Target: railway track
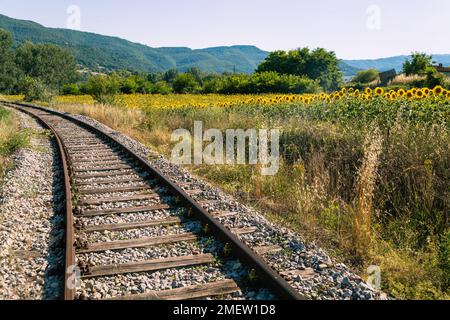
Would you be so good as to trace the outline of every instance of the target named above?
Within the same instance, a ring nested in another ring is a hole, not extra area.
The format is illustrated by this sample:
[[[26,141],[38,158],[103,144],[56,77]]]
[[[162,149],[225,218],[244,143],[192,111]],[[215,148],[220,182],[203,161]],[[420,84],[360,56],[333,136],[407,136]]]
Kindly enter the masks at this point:
[[[261,255],[280,249],[276,247],[250,247],[240,240],[238,236],[255,232],[255,228],[243,228],[230,230],[220,223],[219,218],[233,215],[233,211],[208,213],[204,208],[204,204],[193,200],[193,196],[200,191],[195,189],[184,191],[187,187],[175,184],[147,161],[128,148],[113,136],[81,120],[66,114],[36,106],[3,102],[7,106],[16,108],[31,115],[52,131],[57,141],[65,178],[66,216],[66,275],[64,298],[68,300],[79,299],[100,299],[105,298],[99,291],[108,292],[106,298],[131,300],[150,299],[167,299],[172,300],[185,299],[228,298],[250,286],[267,288],[274,297],[280,299],[303,299],[297,291],[263,260]],[[155,288],[149,281],[161,282],[161,279],[176,277],[171,271],[180,268],[194,275],[195,281],[184,281],[185,285],[175,289],[166,283]],[[237,259],[242,263],[247,276],[236,279],[229,277],[225,265]],[[134,277],[145,274],[147,282],[134,289]],[[207,279],[201,279],[204,274],[211,274]],[[77,272],[81,282],[77,286]],[[155,250],[161,254],[154,257]],[[131,291],[126,286],[130,283]]]

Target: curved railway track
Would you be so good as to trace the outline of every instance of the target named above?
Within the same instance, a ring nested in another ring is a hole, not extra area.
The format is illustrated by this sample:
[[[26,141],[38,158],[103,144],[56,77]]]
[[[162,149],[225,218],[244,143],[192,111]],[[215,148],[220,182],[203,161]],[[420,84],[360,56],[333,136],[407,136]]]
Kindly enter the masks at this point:
[[[258,255],[277,248],[250,248],[236,236],[255,231],[250,229],[227,230],[217,218],[234,213],[225,212],[208,213],[199,202],[194,201],[191,196],[198,190],[185,191],[165,176],[147,161],[125,146],[113,136],[81,120],[64,113],[26,104],[2,102],[6,105],[27,113],[37,119],[52,132],[56,139],[63,165],[66,203],[66,276],[64,298],[68,300],[105,298],[87,294],[74,284],[74,275],[77,271],[81,280],[93,287],[98,279],[107,279],[102,285],[112,287],[119,295],[108,297],[115,299],[195,299],[229,297],[244,286],[265,286],[277,299],[303,299],[297,292]],[[214,271],[230,259],[238,259],[248,269],[248,281],[236,280],[225,276],[195,284],[188,284],[180,288],[160,290],[142,290],[138,293],[123,294],[123,283],[116,280],[125,275],[162,272],[176,268],[192,269],[211,266]],[[149,256],[143,250],[160,246],[171,247],[172,253],[156,259],[141,259]],[[177,254],[177,248],[191,248],[193,243],[201,243],[203,247],[212,241],[219,243],[215,250],[197,250],[191,255],[187,249],[183,254]],[[123,258],[122,252],[134,253],[133,258]]]

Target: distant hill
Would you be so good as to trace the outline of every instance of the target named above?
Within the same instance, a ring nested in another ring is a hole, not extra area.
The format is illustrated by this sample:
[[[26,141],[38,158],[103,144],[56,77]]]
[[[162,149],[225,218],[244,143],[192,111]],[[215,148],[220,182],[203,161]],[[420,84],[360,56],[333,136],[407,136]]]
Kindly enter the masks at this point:
[[[207,72],[231,72],[235,70],[238,72],[249,73],[253,72],[259,63],[264,60],[268,53],[253,46],[242,46],[220,47],[197,50],[186,48],[153,48],[115,37],[103,36],[97,34],[64,29],[47,28],[34,22],[14,19],[0,14],[0,27],[12,32],[16,45],[28,40],[34,43],[51,43],[70,49],[76,57],[78,62],[89,68],[103,67],[107,69],[124,69],[147,72],[165,71],[172,68],[176,68],[183,71],[190,67],[198,67]]]
[[[56,28],[47,28],[34,22],[14,19],[0,14],[0,27],[12,32],[16,45],[28,40],[37,43],[50,43],[65,47],[72,51],[79,63],[91,69],[105,68],[109,70],[124,69],[145,72],[153,72],[164,71],[174,68],[184,71],[191,67],[197,67],[206,72],[229,72],[252,73],[261,62],[266,58],[269,53],[254,46],[242,46],[218,47],[195,50],[183,47],[172,47],[154,48],[115,37],[105,36],[92,33]],[[394,57],[372,60],[343,60],[339,63],[345,77],[354,76],[359,70],[374,68],[383,71],[395,68],[398,72],[402,69],[402,65],[407,56]],[[434,55],[435,62],[450,66],[450,55]]]

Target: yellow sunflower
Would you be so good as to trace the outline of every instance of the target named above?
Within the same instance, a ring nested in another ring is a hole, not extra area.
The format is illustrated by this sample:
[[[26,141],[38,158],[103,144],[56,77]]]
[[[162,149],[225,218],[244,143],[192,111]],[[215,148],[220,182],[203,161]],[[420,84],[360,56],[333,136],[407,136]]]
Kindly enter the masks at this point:
[[[433,93],[438,96],[438,95],[442,94],[442,93],[444,89],[440,86],[436,86],[433,90]]]
[[[379,87],[378,86],[375,90],[375,94],[380,96],[381,95],[385,94],[384,93],[384,89]]]
[[[366,88],[365,91],[366,96],[367,95],[371,95],[372,93],[372,89],[370,88]]]

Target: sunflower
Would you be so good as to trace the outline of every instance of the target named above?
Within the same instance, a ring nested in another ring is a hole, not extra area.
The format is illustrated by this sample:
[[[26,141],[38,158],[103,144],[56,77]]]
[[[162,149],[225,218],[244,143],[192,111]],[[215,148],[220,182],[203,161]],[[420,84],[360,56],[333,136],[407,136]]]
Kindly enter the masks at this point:
[[[399,95],[397,96],[403,97],[406,93],[407,92],[403,89],[399,89],[397,93]]]
[[[421,90],[417,90],[416,93],[416,97],[420,99],[424,97],[425,95],[423,91]]]
[[[354,92],[354,96],[357,97],[360,95],[360,92],[357,88]]]
[[[384,94],[384,90],[383,88],[377,87],[375,90],[375,94],[379,96]]]
[[[438,96],[438,95],[442,94],[442,93],[444,89],[440,86],[436,86],[433,90],[433,93]]]
[[[354,92],[354,88],[349,88],[348,91],[349,93],[353,93]]]
[[[414,97],[415,93],[411,90],[406,93],[407,98],[411,98]]]
[[[372,93],[372,89],[370,88],[366,88],[365,91],[366,96],[367,95],[371,95]]]
[[[430,89],[428,88],[423,88],[422,90],[425,95],[428,96],[430,93]]]

